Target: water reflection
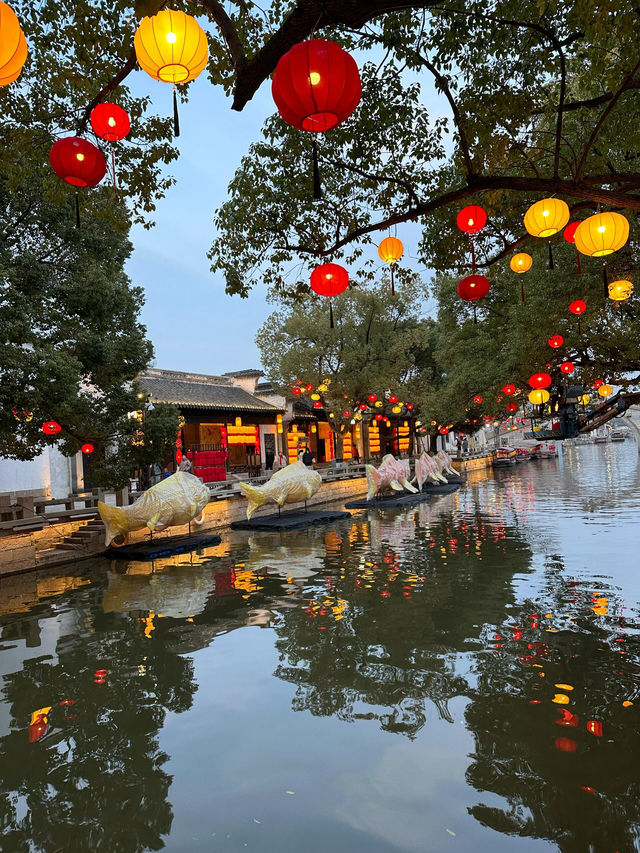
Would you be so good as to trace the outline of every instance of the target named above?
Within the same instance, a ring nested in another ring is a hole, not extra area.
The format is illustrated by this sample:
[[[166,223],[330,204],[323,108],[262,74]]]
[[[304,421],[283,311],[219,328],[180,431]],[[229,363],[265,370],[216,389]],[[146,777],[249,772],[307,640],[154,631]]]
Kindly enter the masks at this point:
[[[3,580],[0,616],[2,691],[0,710],[0,835],[2,850],[53,851],[240,850],[247,844],[268,853],[289,849],[324,850],[323,837],[338,851],[422,850],[435,825],[443,833],[443,849],[456,833],[461,849],[505,849],[550,843],[562,851],[632,851],[640,845],[638,584],[628,565],[607,561],[638,541],[637,459],[627,449],[595,448],[601,452],[600,480],[587,448],[495,478],[477,479],[464,490],[407,509],[363,511],[331,528],[281,534],[229,534],[220,547],[151,564],[90,563],[67,572]],[[297,782],[310,793],[283,807],[273,792],[292,784],[283,780],[306,754],[309,765]],[[322,731],[339,748],[321,749]],[[450,809],[458,823],[439,826]],[[613,496],[606,491],[612,477],[620,486]],[[322,832],[309,832],[322,814]],[[605,498],[617,512],[601,509]]]

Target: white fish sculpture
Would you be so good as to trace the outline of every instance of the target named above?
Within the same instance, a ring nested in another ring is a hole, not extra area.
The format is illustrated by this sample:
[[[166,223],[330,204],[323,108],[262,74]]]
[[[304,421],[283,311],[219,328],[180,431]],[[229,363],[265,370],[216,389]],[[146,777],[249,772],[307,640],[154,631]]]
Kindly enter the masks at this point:
[[[461,474],[453,468],[451,457],[443,450],[439,450],[436,455],[436,460],[441,474],[453,476],[459,478]]]
[[[393,455],[388,454],[383,457],[378,470],[370,465],[366,465],[366,475],[368,488],[367,495],[367,500],[371,500],[377,493],[389,487],[396,491],[401,491],[405,489],[416,494],[418,490],[409,483],[410,469],[409,460],[396,460]]]
[[[209,501],[210,495],[209,491],[199,478],[186,472],[178,472],[148,489],[135,503],[127,507],[117,507],[98,502],[98,510],[105,527],[105,544],[107,548],[115,538],[122,536],[127,541],[129,532],[147,527],[151,532],[172,526],[186,524],[192,520],[201,525],[203,511]]]
[[[322,483],[321,475],[316,471],[307,467],[300,460],[274,472],[268,482],[260,486],[255,486],[245,482],[240,482],[239,486],[242,493],[249,501],[246,514],[249,520],[259,507],[271,500],[281,507],[286,503],[292,503],[305,501],[318,491]]]
[[[449,483],[446,479],[440,472],[439,467],[435,460],[424,451],[415,461],[415,474],[412,482],[417,482],[419,490],[422,491],[423,484],[429,480],[434,483]]]

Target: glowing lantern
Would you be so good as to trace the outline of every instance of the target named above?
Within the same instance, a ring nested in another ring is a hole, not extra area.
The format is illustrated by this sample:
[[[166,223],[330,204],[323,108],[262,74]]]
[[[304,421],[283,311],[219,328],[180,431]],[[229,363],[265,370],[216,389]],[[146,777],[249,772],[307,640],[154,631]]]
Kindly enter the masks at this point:
[[[302,393],[302,389],[298,386],[294,386],[292,389],[293,394],[295,395],[299,395]]]
[[[482,403],[484,401],[483,400],[482,396],[478,395],[475,395],[473,398],[473,402],[478,405]]]
[[[533,236],[542,238],[552,236],[562,229],[569,220],[569,208],[564,201],[554,198],[547,198],[534,203],[527,211],[524,218],[525,229]]]
[[[502,387],[502,392],[506,395],[510,395],[514,394],[516,389],[514,385],[510,384],[506,385]]]
[[[584,406],[586,406],[590,401],[590,396],[586,394],[584,394],[577,397],[578,402]]]
[[[604,397],[610,396],[614,392],[611,386],[607,384],[602,384],[597,390],[599,396]]]
[[[305,390],[308,391],[312,391],[314,386],[310,383],[309,383],[305,386]]]
[[[329,298],[330,302],[330,328],[334,328],[332,305],[331,298],[340,294],[345,291],[348,286],[349,280],[348,271],[343,267],[334,263],[329,263],[317,267],[312,271],[310,279],[310,285],[312,290],[319,295]]]
[[[603,385],[603,381],[600,379],[598,379],[594,381],[593,386],[594,389],[597,389]]]
[[[109,142],[118,141],[126,137],[130,130],[130,120],[126,111],[121,107],[115,104],[109,103],[100,103],[91,111],[90,118],[91,125],[97,136]]]
[[[479,275],[471,275],[462,279],[459,283],[457,289],[458,295],[463,299],[467,301],[475,301],[486,296],[490,289],[490,282],[485,276]]]
[[[577,743],[574,739],[565,737],[558,737],[554,742],[557,749],[561,751],[568,752],[575,752],[577,749]]]
[[[402,258],[404,249],[402,242],[395,237],[390,236],[381,241],[378,247],[378,254],[383,261],[390,264],[391,290],[392,295],[395,295],[394,280],[394,264]]]
[[[409,403],[408,402],[406,406],[407,410],[412,411],[413,409],[413,404]]]
[[[574,372],[574,364],[569,361],[565,361],[560,366],[560,370],[565,374],[570,374]]]
[[[551,383],[551,376],[546,373],[543,372],[532,375],[529,379],[528,383],[533,389],[547,388]]]
[[[515,272],[519,274],[527,272],[532,267],[532,257],[526,253],[518,253],[512,257],[510,261],[510,268]]]
[[[90,454],[94,452],[94,445],[90,443],[86,443],[82,445],[81,450],[83,454]]]
[[[314,393],[310,395],[311,399],[315,401],[320,399],[320,395],[316,393]]]
[[[26,39],[21,29],[18,18],[8,5],[0,0],[0,86],[6,86],[17,79],[26,60],[28,51]]]
[[[444,435],[448,434],[448,428],[444,426],[443,426],[439,428],[439,430],[440,434]]]
[[[278,62],[272,80],[272,96],[282,119],[288,124],[300,130],[316,133],[325,132],[345,121],[352,113],[361,100],[361,83],[357,64],[353,58],[335,42],[321,39],[313,39],[294,45]],[[316,145],[314,139],[313,147],[314,199],[321,199],[321,194]]]
[[[465,233],[472,234],[478,233],[485,225],[487,221],[487,217],[486,213],[482,207],[474,205],[464,207],[457,215],[456,220],[458,228]]]
[[[592,720],[588,720],[586,726],[588,732],[595,736],[599,737],[603,737],[603,725],[601,721]]]
[[[515,273],[522,274],[528,271],[532,265],[532,257],[526,253],[517,253],[510,259],[510,267]],[[523,279],[521,279],[521,301],[525,303],[524,283]]]
[[[586,309],[586,302],[582,300],[575,300],[570,303],[569,307],[569,311],[575,315],[579,315],[583,313]]]
[[[367,405],[363,403],[359,405],[360,412],[361,411],[366,411],[367,407]]]
[[[608,255],[620,249],[627,242],[629,235],[629,222],[623,215],[613,212],[606,212],[594,215],[581,222],[575,232],[574,238],[576,247],[581,253],[591,257],[599,257]]]
[[[377,395],[375,394],[369,394],[368,397],[369,402],[374,403],[375,403],[377,399]]]
[[[48,421],[43,424],[42,428],[43,432],[47,435],[54,435],[60,432],[62,428],[61,428],[60,424],[54,421]]]
[[[384,407],[383,406],[383,402],[378,400],[375,403],[375,407],[380,408]]]
[[[344,410],[342,413],[343,417],[346,418],[350,418],[352,414],[351,410]]]
[[[134,45],[137,59],[142,69],[154,79],[163,82],[175,84],[185,83],[196,78],[206,66],[208,58],[208,47],[206,35],[195,19],[181,11],[163,10],[152,16],[143,18],[135,34]],[[180,136],[176,92],[174,87],[173,96],[174,122],[174,136]]]
[[[563,336],[556,334],[549,338],[547,342],[551,348],[558,348],[562,346],[564,342]]]
[[[74,187],[94,187],[102,180],[106,172],[106,162],[100,150],[90,142],[81,137],[65,137],[55,142],[49,152],[49,159],[52,167],[58,176]]]
[[[181,11],[164,10],[151,17],[143,18],[135,34],[134,45],[137,60],[143,70],[156,80],[176,84],[184,83],[196,78],[206,66],[208,55],[207,36],[195,19]]]
[[[564,239],[575,246],[575,233],[580,223],[579,221],[575,221],[566,226],[563,233]],[[577,271],[579,275],[581,272],[580,255],[576,246],[576,255]]]
[[[325,383],[318,385],[318,391],[322,392],[326,392],[327,390],[327,384],[323,384]]]
[[[544,389],[534,389],[529,393],[528,398],[531,403],[535,405],[540,405],[547,402],[550,398],[550,395],[548,391]]]
[[[398,397],[395,395],[390,395],[389,398],[389,402],[393,404],[398,402]]]
[[[610,283],[608,286],[608,297],[616,302],[625,300],[629,298],[633,292],[633,283],[627,280],[618,280]]]
[[[313,407],[316,408],[321,408],[322,406],[322,404],[320,400],[317,400],[313,402]]]
[[[378,413],[378,414],[375,415],[375,420],[378,421],[382,420],[384,416]]]
[[[506,406],[506,410],[511,413],[516,412],[518,408],[517,404],[513,403],[508,403]]]
[[[402,410],[402,407],[399,405],[397,405],[392,408],[392,412],[395,414],[400,414]]]

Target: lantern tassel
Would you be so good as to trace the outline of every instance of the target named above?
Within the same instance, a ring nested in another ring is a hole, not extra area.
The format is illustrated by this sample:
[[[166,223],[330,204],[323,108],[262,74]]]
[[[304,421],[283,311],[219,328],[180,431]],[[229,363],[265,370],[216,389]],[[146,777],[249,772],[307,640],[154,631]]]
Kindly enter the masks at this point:
[[[391,277],[391,295],[393,296],[395,295],[394,278],[394,266],[392,263],[390,267]]]
[[[477,317],[476,306],[474,303],[473,310],[473,320],[474,324],[477,324]]]
[[[576,249],[576,254],[577,270],[577,274],[580,275],[581,273],[580,253],[579,252],[577,248]]]
[[[174,84],[173,89],[173,111],[174,133],[174,137],[180,137],[180,129],[177,97],[176,88]]]
[[[476,261],[474,245],[473,238],[474,237],[470,236],[471,255],[472,261],[472,271],[475,272],[476,268]]]
[[[312,138],[312,152],[313,174],[313,195],[314,201],[322,200],[322,193],[320,181],[317,147],[315,137]]]
[[[116,175],[115,152],[114,148],[113,143],[110,143],[111,151],[112,178],[114,192],[117,192]]]
[[[76,190],[75,196],[75,200],[76,222],[76,227],[80,229],[80,211],[79,198],[79,194]]]
[[[521,277],[521,299],[522,303],[525,303],[525,294],[524,285],[524,281]]]
[[[607,274],[606,263],[603,263],[603,292],[605,300],[607,299],[608,295],[608,279]]]
[[[552,249],[551,242],[549,242],[548,245],[549,264],[548,266],[549,270],[553,270],[554,268],[554,263]]]
[[[334,320],[332,306],[332,301],[330,298],[329,302],[330,312],[330,328],[333,329],[334,327]]]

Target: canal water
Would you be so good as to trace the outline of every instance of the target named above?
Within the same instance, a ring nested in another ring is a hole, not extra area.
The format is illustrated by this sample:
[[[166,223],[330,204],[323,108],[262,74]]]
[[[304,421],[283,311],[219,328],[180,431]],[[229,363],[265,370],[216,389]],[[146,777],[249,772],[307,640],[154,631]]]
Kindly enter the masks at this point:
[[[640,477],[636,442],[567,448],[559,460],[542,460],[473,479],[462,490],[407,509],[355,511],[350,521],[282,535],[229,533],[220,547],[150,565],[97,560],[48,574],[18,576],[0,581],[0,849],[14,853],[140,853],[151,850],[286,853],[407,853],[415,851],[634,851],[640,849]]]

